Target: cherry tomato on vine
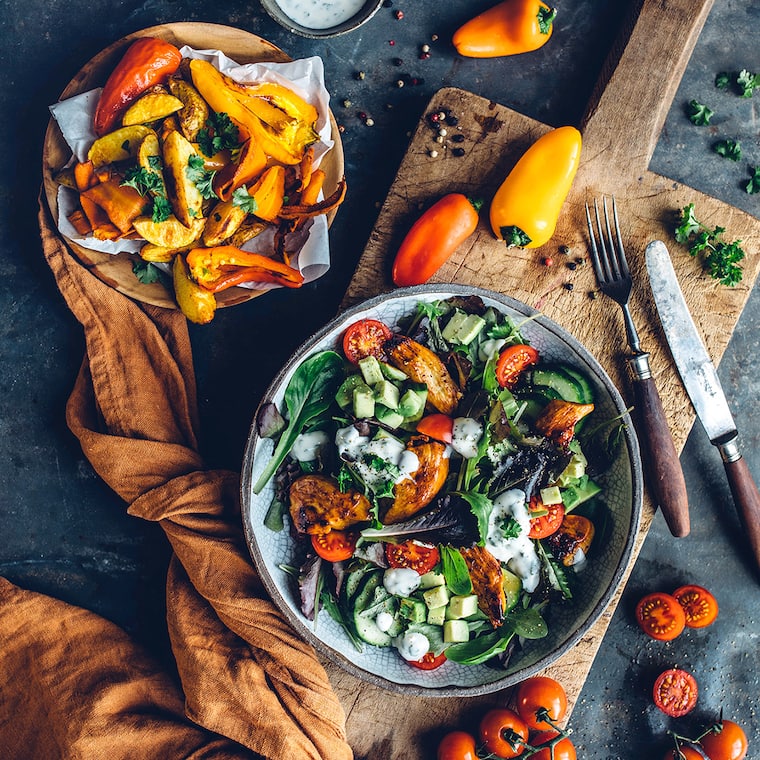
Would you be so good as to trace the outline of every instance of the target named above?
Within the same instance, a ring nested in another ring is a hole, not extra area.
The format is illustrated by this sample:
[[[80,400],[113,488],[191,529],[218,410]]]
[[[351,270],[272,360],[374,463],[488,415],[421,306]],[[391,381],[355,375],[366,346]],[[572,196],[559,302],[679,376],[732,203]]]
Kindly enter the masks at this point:
[[[674,668],[665,671],[658,676],[653,687],[653,698],[656,706],[667,715],[674,718],[681,717],[689,713],[696,706],[698,695],[698,689],[696,680],[693,675],[683,670]]]
[[[384,357],[384,345],[387,340],[392,337],[392,332],[388,326],[378,320],[372,319],[362,319],[347,327],[343,337],[343,350],[347,359],[354,364],[358,364],[359,360],[368,356],[372,355],[379,359]]]
[[[696,750],[688,746],[680,745],[679,749],[681,753],[680,757],[675,749],[668,750],[663,757],[662,760],[704,760],[703,756]]]
[[[332,530],[327,533],[321,534],[312,534],[311,539],[312,545],[316,553],[322,558],[331,562],[336,562],[348,559],[353,555],[358,538],[358,534],[354,532],[337,530]]]
[[[548,712],[549,719],[555,722],[560,721],[564,718],[567,710],[567,698],[565,690],[560,683],[551,678],[543,676],[536,676],[527,679],[520,684],[517,689],[514,702],[516,711],[529,728],[535,730],[545,730],[549,728],[549,724],[543,720],[539,720],[537,713],[543,708]]]
[[[744,731],[739,725],[732,721],[723,719],[720,723],[723,729],[718,733],[711,733],[701,739],[700,744],[710,760],[742,760],[746,757],[748,746],[747,738]]]
[[[445,651],[440,653],[442,654],[436,655],[432,652],[427,652],[420,660],[414,661],[406,661],[409,665],[421,670],[432,670],[442,666],[446,659]]]
[[[398,544],[386,543],[385,550],[386,558],[391,568],[410,568],[423,575],[433,569],[440,559],[438,547],[421,543],[410,539]]]
[[[662,592],[654,592],[643,597],[638,603],[636,609],[636,618],[639,625],[645,633],[656,640],[669,641],[674,639],[683,632],[686,622],[686,616],[683,608],[673,596]]]
[[[565,737],[555,744],[553,754],[550,746],[544,747],[534,754],[530,756],[531,760],[577,760],[577,755],[575,747],[569,738]],[[532,738],[531,745],[536,747],[561,735],[556,731],[547,731],[538,734]]]
[[[523,754],[524,750],[523,742],[527,742],[529,731],[528,726],[516,712],[507,708],[495,708],[488,711],[480,721],[479,730],[480,739],[487,751],[501,758],[513,758]]]
[[[502,350],[496,362],[495,370],[497,381],[502,387],[511,388],[517,381],[521,373],[528,367],[538,362],[540,353],[533,347],[525,344],[516,344],[507,347]]]
[[[437,756],[437,760],[478,760],[477,749],[475,739],[473,736],[463,731],[454,731],[445,735],[438,747]]]
[[[439,413],[424,416],[417,424],[416,429],[420,433],[447,444],[452,442],[454,421],[452,417]]]
[[[533,497],[530,503],[529,512],[542,511],[547,510],[547,513],[536,517],[531,517],[530,522],[529,538],[536,539],[541,539],[546,538],[555,533],[560,529],[565,515],[565,509],[562,503],[544,506],[537,497]]]
[[[703,587],[691,584],[682,586],[674,591],[673,595],[684,609],[687,627],[700,628],[708,626],[714,622],[718,614],[718,604],[713,594]]]

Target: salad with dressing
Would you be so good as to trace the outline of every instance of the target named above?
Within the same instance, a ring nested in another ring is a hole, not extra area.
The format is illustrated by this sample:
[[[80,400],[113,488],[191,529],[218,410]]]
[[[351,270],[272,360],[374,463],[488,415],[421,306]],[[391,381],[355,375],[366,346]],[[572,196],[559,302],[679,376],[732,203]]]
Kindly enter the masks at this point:
[[[367,645],[393,648],[412,666],[429,670],[445,663],[506,665],[513,650],[526,640],[542,638],[548,634],[545,612],[549,605],[569,603],[594,544],[605,540],[606,507],[597,477],[610,462],[622,422],[594,419],[594,392],[586,376],[570,365],[544,362],[510,318],[474,296],[420,303],[394,330],[377,319],[359,319],[344,330],[340,350],[323,350],[308,357],[296,369],[287,385],[281,410],[271,403],[262,405],[256,420],[258,434],[276,441],[273,456],[252,489],[257,494],[273,479],[275,493],[263,524],[270,530],[289,530],[297,549],[298,563],[281,568],[291,574],[303,614],[311,621],[324,612],[338,622],[360,651]]]

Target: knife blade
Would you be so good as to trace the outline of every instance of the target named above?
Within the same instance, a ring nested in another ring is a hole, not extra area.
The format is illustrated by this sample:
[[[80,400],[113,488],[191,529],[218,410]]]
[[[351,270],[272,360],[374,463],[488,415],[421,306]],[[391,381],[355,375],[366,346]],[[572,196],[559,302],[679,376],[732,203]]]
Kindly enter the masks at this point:
[[[720,452],[732,494],[755,560],[756,567],[760,569],[760,493],[738,445],[738,431],[713,363],[706,349],[686,303],[665,244],[661,241],[651,241],[646,248],[646,264],[656,308],[675,364],[696,413],[711,442]]]

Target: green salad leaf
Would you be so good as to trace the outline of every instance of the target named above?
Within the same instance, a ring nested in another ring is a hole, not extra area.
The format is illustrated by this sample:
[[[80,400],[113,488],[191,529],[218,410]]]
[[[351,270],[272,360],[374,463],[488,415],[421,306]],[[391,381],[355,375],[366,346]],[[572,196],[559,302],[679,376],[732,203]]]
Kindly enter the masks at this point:
[[[466,562],[459,550],[450,546],[441,545],[439,550],[440,554],[443,574],[446,580],[446,584],[453,594],[460,596],[465,596],[472,593],[473,588]]]

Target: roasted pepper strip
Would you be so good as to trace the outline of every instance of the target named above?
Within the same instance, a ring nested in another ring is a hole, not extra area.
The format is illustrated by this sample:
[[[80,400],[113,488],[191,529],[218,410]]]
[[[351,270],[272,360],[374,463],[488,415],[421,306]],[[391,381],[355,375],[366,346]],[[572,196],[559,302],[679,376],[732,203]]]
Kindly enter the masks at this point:
[[[129,104],[152,86],[165,80],[177,71],[182,59],[181,52],[173,45],[158,38],[142,37],[132,43],[107,80],[98,102],[94,118],[94,128],[97,135],[101,136],[111,131],[117,124],[121,116]]]
[[[312,217],[327,213],[338,207],[343,202],[346,192],[346,182],[344,177],[332,195],[320,202],[309,205],[298,204],[282,206],[279,216],[283,219],[297,219],[305,217]]]
[[[191,275],[201,286],[212,292],[217,292],[244,282],[268,282],[294,288],[303,285],[303,277],[298,270],[260,254],[241,250],[232,246],[218,246],[213,248],[196,248],[189,251],[186,258]]]
[[[272,221],[277,218],[283,206],[285,190],[285,170],[283,166],[276,165],[267,169],[253,186],[248,189],[249,195],[253,197],[256,207],[252,213],[257,217],[266,221]]]
[[[263,150],[257,142],[249,138],[242,146],[238,163],[229,163],[219,170],[214,178],[213,185],[214,190],[219,199],[223,201],[230,200],[234,190],[246,184],[260,175],[265,169],[267,162],[267,158]]]
[[[113,179],[95,185],[82,193],[81,198],[86,199],[96,204],[105,211],[110,221],[120,230],[121,234],[127,234],[132,229],[134,220],[143,214],[146,201],[134,187],[121,185],[117,180]]]

